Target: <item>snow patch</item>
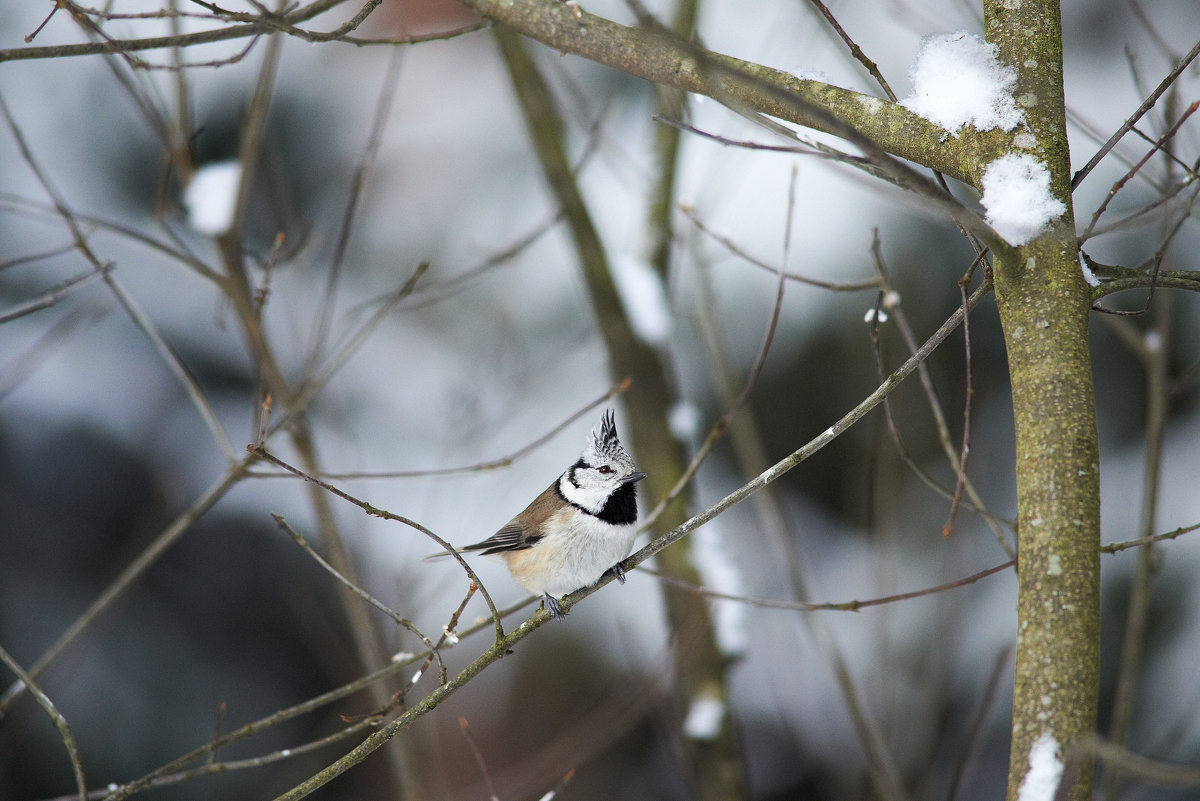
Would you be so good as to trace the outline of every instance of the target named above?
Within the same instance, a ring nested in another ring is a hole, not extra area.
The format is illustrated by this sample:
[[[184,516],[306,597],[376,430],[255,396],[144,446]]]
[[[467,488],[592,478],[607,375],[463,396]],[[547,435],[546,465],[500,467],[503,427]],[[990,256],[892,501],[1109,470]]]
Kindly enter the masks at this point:
[[[1023,114],[1013,101],[1012,90],[1016,83],[1016,71],[998,61],[995,46],[975,35],[961,31],[925,37],[910,71],[912,93],[900,102],[908,109],[956,135],[961,126],[971,124],[980,131],[996,128],[1009,132],[1024,120]]]
[[[701,420],[701,413],[697,406],[689,401],[679,401],[673,405],[669,411],[668,422],[672,435],[681,442],[688,443],[698,434]]]
[[[651,266],[643,260],[629,255],[619,255],[612,259],[611,266],[620,299],[636,336],[646,344],[657,346],[665,344],[672,328],[671,314],[663,282]]]
[[[1045,732],[1034,742],[1029,755],[1029,769],[1022,782],[1019,790],[1018,801],[1053,801],[1065,766],[1059,757],[1059,745],[1051,734]]]
[[[242,165],[236,161],[222,161],[205,165],[197,169],[183,195],[183,203],[187,212],[188,223],[198,232],[211,236],[216,236],[227,232],[232,225],[242,173]]]
[[[1050,174],[1043,162],[1028,154],[1007,154],[992,162],[985,168],[981,180],[983,195],[980,202],[987,212],[985,220],[1006,241],[1015,246],[1023,245],[1041,233],[1056,219],[1066,211],[1065,205],[1050,193]]]
[[[1085,281],[1089,286],[1096,287],[1100,286],[1100,281],[1081,254],[1080,261],[1082,273]]]
[[[708,695],[702,695],[697,697],[692,701],[683,725],[684,735],[691,739],[709,741],[714,739],[718,736],[725,713],[725,704],[718,698]]]
[[[794,69],[787,71],[799,80],[809,81],[832,85],[832,83],[828,75],[820,70]]]

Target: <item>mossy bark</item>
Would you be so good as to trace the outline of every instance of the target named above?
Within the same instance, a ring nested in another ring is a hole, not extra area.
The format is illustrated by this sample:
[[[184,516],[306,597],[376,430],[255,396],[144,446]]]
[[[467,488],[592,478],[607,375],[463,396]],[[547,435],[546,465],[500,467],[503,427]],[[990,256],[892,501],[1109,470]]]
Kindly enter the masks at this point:
[[[998,48],[1000,59],[1018,71],[1016,94],[1036,143],[1023,142],[1050,170],[1052,191],[1069,209],[1051,231],[1018,250],[1016,256],[994,260],[996,295],[1007,348],[1015,422],[1019,568],[1018,621],[1008,799],[1015,800],[1029,767],[1029,752],[1039,737],[1052,736],[1063,759],[1070,746],[1096,730],[1099,670],[1099,472],[1094,397],[1088,341],[1091,294],[1080,269],[1070,198],[1070,168],[1062,77],[1062,42],[1059,6],[1057,0],[985,2],[985,35]],[[1091,797],[1091,769],[1085,765],[1068,797],[1081,801]]]

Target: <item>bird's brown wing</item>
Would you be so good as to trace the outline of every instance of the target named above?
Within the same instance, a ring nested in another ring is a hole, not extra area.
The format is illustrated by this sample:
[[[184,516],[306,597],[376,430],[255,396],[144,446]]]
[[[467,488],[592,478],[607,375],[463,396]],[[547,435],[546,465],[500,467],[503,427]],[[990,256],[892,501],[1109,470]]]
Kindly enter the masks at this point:
[[[460,548],[464,551],[475,551],[487,555],[526,549],[534,546],[542,537],[543,524],[564,503],[558,495],[557,480],[531,502],[525,510],[510,521],[492,536],[480,542]]]

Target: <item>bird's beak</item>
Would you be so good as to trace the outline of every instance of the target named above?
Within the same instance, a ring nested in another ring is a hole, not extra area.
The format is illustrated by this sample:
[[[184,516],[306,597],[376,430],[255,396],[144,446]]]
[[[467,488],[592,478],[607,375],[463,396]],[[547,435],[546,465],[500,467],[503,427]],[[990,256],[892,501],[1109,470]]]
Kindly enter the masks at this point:
[[[644,472],[634,472],[624,480],[624,483],[635,483],[642,480],[647,477]]]

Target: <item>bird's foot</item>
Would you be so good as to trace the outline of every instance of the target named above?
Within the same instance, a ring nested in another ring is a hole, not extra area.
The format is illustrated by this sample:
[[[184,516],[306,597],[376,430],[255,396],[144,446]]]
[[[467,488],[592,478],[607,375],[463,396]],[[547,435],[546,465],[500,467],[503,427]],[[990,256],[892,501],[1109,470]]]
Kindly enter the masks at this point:
[[[618,562],[611,567],[607,572],[611,572],[622,585],[626,582],[626,574],[621,562]]]
[[[558,599],[548,594],[543,594],[543,599],[545,604],[549,610],[553,619],[560,620],[564,620],[567,615],[566,611],[562,610]]]

